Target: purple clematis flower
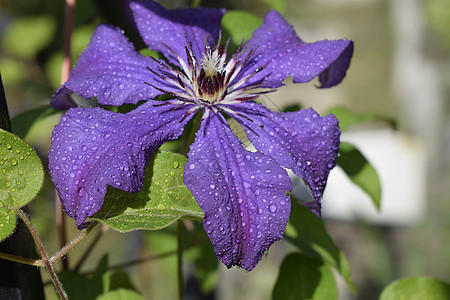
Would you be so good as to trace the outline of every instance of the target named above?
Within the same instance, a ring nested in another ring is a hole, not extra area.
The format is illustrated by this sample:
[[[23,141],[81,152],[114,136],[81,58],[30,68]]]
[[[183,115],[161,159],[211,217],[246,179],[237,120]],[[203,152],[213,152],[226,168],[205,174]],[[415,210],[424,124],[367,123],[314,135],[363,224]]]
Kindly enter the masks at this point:
[[[285,169],[290,169],[307,183],[316,201],[310,207],[316,214],[320,214],[320,203],[329,172],[336,164],[340,133],[337,119],[331,115],[323,117],[311,109],[287,113],[272,112],[253,100],[283,85],[282,81],[290,75],[295,83],[307,82],[318,76],[322,88],[334,86],[342,80],[350,63],[354,44],[347,40],[320,41],[313,43],[304,43],[279,13],[272,11],[265,16],[263,24],[253,33],[253,37],[228,58],[227,51],[228,41],[221,44],[220,21],[226,11],[217,9],[189,9],[167,10],[152,1],[132,1],[130,5],[140,34],[149,48],[163,54],[167,60],[160,60],[140,55],[116,26],[99,25],[87,48],[78,61],[69,78],[55,94],[51,102],[54,107],[75,106],[69,95],[74,92],[86,98],[96,97],[100,104],[117,106],[147,100],[130,113],[122,114],[96,108],[70,107],[54,130],[49,157],[49,169],[66,213],[76,220],[78,228],[86,227],[86,219],[101,208],[108,185],[128,192],[138,192],[143,185],[145,166],[155,151],[165,142],[176,139],[182,134],[184,126],[199,110],[202,114],[201,124],[188,154],[189,159],[184,172],[184,181],[205,214],[203,223],[218,258],[228,267],[237,265],[247,270],[253,269],[269,246],[281,238],[290,215],[290,202],[286,192],[291,190],[291,181]],[[251,152],[245,149],[229,127],[225,116],[232,118],[240,124],[257,151]],[[161,94],[173,95],[173,100],[157,101],[152,99]]]

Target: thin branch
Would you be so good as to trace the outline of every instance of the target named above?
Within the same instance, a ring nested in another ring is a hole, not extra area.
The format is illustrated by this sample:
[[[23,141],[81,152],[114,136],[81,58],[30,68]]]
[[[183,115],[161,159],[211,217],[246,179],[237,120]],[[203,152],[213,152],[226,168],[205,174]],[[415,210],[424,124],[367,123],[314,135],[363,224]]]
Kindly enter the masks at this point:
[[[157,259],[161,259],[170,256],[174,255],[178,253],[178,249],[177,249],[169,251],[158,254],[150,255],[146,257],[134,260],[129,261],[124,263],[114,265],[109,267],[108,270],[115,270],[122,269],[128,267],[148,261]],[[193,244],[183,248],[183,251],[185,251],[199,245],[197,242]],[[94,272],[95,271],[90,271],[83,274],[90,274]]]
[[[16,215],[21,219],[22,219],[25,224],[30,232],[37,246],[42,257],[42,260],[50,275],[50,277],[56,289],[58,294],[62,300],[68,300],[68,296],[64,290],[63,287],[56,274],[56,272],[52,263],[49,259],[48,255],[41,240],[40,239],[34,226],[28,216],[20,209],[15,209]]]
[[[109,227],[106,225],[102,225],[101,229],[94,238],[93,238],[91,243],[82,256],[78,262],[75,266],[72,271],[74,272],[78,272],[78,271],[92,250],[97,244],[100,239],[101,236],[107,231]]]
[[[65,21],[64,35],[63,58],[61,73],[61,85],[68,79],[71,67],[71,36],[73,28],[74,16],[76,0],[66,0]],[[60,246],[63,247],[67,244],[66,227],[66,222],[64,213],[62,207],[61,200],[60,202],[57,192],[56,194],[56,220],[59,233],[60,241]],[[69,264],[69,259],[67,255],[62,262],[62,268],[67,271]]]
[[[63,257],[73,248],[81,242],[93,229],[97,224],[97,222],[93,222],[85,229],[74,239],[63,247],[54,255],[50,258],[51,263],[53,263],[53,264]]]
[[[183,238],[182,234],[183,230],[183,224],[182,220],[178,220],[177,223],[177,258],[178,286],[178,296],[179,300],[182,300],[184,295],[184,283],[183,264],[183,243],[182,238]]]
[[[14,255],[12,254],[1,252],[0,253],[0,258],[16,262],[29,265],[34,266],[44,267],[44,263],[43,263],[42,259],[32,259]]]
[[[66,0],[65,23],[64,35],[63,58],[62,68],[61,75],[61,85],[68,79],[71,67],[71,35],[73,30],[74,16],[76,0]]]

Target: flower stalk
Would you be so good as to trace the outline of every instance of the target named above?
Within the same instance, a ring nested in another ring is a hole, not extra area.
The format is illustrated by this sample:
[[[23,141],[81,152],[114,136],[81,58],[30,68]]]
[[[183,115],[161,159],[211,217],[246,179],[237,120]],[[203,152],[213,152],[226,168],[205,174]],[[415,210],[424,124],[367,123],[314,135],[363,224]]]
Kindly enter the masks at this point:
[[[54,268],[53,262],[50,260],[43,244],[39,237],[35,228],[28,216],[20,209],[16,209],[15,212],[18,217],[23,221],[30,232],[36,244],[41,255],[43,264],[47,269],[50,275],[50,277],[56,289],[60,299],[65,300],[69,299],[58,277]]]

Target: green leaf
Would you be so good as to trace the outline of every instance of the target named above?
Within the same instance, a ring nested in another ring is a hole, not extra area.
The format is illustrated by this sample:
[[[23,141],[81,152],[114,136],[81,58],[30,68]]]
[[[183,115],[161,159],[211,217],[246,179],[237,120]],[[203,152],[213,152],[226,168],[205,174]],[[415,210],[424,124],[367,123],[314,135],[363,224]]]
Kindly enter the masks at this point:
[[[318,300],[326,299],[328,300],[337,299],[338,295],[338,291],[332,271],[322,260],[306,256],[299,253],[292,253],[286,256],[280,267],[280,272],[274,287],[272,295],[272,300],[307,300],[305,299]]]
[[[44,176],[43,166],[36,152],[27,144],[14,135],[6,131],[0,129],[0,200],[1,198],[0,206],[6,207],[10,209],[19,208],[25,205],[35,197],[42,187]]]
[[[0,203],[0,241],[4,240],[5,239],[12,234],[15,228],[16,224],[16,215],[14,211],[8,208],[4,207],[3,208]]]
[[[40,122],[51,116],[61,114],[61,112],[53,108],[49,105],[44,105],[26,111],[14,117],[11,122],[12,129],[15,134],[22,139],[26,139],[27,135],[35,128],[33,127],[39,126]],[[39,130],[43,130],[40,127]]]
[[[50,43],[56,28],[56,23],[53,17],[44,15],[44,16],[24,18],[19,18],[13,21],[7,29],[3,38],[3,46],[11,53],[22,58],[29,59],[36,55],[41,50]]]
[[[217,285],[219,279],[218,268],[218,261],[213,249],[212,245],[209,241],[203,228],[200,223],[197,223],[203,232],[201,233],[197,230],[197,234],[202,234],[198,236],[197,235],[197,239],[203,239],[207,242],[202,243],[198,246],[190,250],[189,253],[186,253],[186,257],[195,265],[194,272],[195,278],[199,281],[199,286],[203,294],[210,294]]]
[[[366,122],[371,121],[381,121],[386,123],[390,125],[394,129],[398,128],[397,127],[396,121],[385,117],[373,112],[356,113],[349,110],[347,108],[338,106],[339,107],[334,107],[328,110],[326,114],[333,114],[338,118],[341,131],[346,131],[349,127]]]
[[[342,251],[340,251],[329,236],[321,219],[320,219],[307,208],[301,205],[292,197],[292,205],[290,219],[285,235],[285,238],[299,249],[303,253],[312,257],[320,258],[335,269],[345,280],[353,293],[356,293],[356,289],[352,278],[349,265]]]
[[[409,278],[405,278],[394,282],[387,286],[381,293],[379,300],[424,300],[422,299],[431,300],[446,300],[450,299],[450,285],[445,282],[431,278],[425,277],[411,277]]]
[[[107,255],[105,255],[100,261],[95,271],[92,275],[85,275],[79,274],[69,271],[63,271],[58,274],[60,280],[69,296],[71,300],[77,300],[94,299],[98,296],[109,291],[109,276],[107,267],[108,261]]]
[[[376,171],[373,167],[355,146],[344,141],[340,146],[339,155],[337,162],[353,183],[357,185],[371,197],[372,201],[377,209],[380,209],[381,203],[381,184]]]
[[[119,272],[116,272],[110,276],[110,290],[124,289],[137,291],[136,290],[136,289],[130,280],[128,275],[127,273],[122,271],[117,271]]]
[[[155,230],[161,229],[171,224],[181,218],[186,218],[203,220],[203,213],[192,195],[183,182],[183,178],[184,166],[188,159],[181,155],[169,152],[160,151],[155,154],[153,158],[146,168],[146,174],[145,183],[141,191],[137,193],[128,193],[108,186],[104,204],[99,212],[94,215],[92,219],[102,222],[117,230],[125,232],[138,229]]]
[[[235,48],[243,41],[249,40],[252,36],[253,32],[262,24],[262,19],[247,12],[243,11],[234,11],[228,11],[222,19],[221,23],[225,41],[231,35],[231,43]],[[233,49],[229,49],[234,52]]]
[[[96,300],[144,300],[145,298],[133,291],[124,289],[120,289],[120,290],[111,291],[96,298]]]

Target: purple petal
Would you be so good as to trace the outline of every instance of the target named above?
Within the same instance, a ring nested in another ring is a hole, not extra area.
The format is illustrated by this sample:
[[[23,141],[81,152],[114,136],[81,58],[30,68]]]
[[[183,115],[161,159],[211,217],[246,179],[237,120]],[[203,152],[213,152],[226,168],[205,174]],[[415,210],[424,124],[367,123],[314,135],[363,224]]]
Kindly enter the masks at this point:
[[[171,89],[166,85],[146,68],[156,69],[158,65],[155,61],[138,53],[133,46],[122,33],[120,29],[110,25],[100,24],[92,37],[88,47],[81,56],[71,73],[69,78],[60,89],[57,90],[51,101],[52,106],[57,107],[62,107],[67,97],[68,90],[72,91],[86,98],[97,97],[101,104],[119,106],[126,103],[136,103],[141,100],[145,100],[163,94],[144,83],[147,82],[153,84],[165,89]]]
[[[322,117],[312,109],[303,110],[287,113],[277,113],[266,109],[263,105],[251,102],[238,105],[233,105],[232,109],[239,112],[248,118],[234,116],[243,127],[248,137],[256,149],[272,157],[284,167],[291,169],[298,176],[304,179],[310,188],[312,194],[317,204],[310,208],[320,216],[321,200],[330,170],[335,166],[339,147],[340,132],[337,119],[332,115]]]
[[[189,106],[187,105],[175,110],[172,104],[160,106],[161,102],[149,101],[133,111],[126,114],[115,113],[98,108],[72,108],[63,116],[61,122],[54,128],[49,156],[49,167],[52,180],[56,187],[66,213],[77,221],[77,225],[80,229],[86,225],[85,220],[99,210],[103,204],[107,184],[124,191],[135,192],[139,191],[143,184],[145,166],[155,151],[166,141],[176,139],[182,132],[184,126],[190,117],[181,122]]]
[[[179,66],[178,60],[174,57],[173,53],[164,46],[164,44],[172,49],[186,61],[186,56],[185,47],[187,46],[186,37],[191,44],[194,52],[197,58],[202,58],[205,45],[205,39],[208,38],[208,46],[214,45],[219,36],[221,19],[225,12],[225,9],[186,9],[166,10],[165,8],[153,1],[143,1],[135,0],[131,2],[130,6],[134,13],[135,21],[139,31],[144,41],[150,49],[163,53],[170,62]]]
[[[185,183],[192,193],[205,214],[204,227],[212,243],[217,257],[228,267],[237,265],[247,270],[252,270],[270,245],[281,238],[288,220],[290,211],[290,201],[285,192],[291,190],[291,182],[286,172],[277,162],[267,155],[258,152],[254,153],[246,151],[242,146],[240,140],[234,135],[223,117],[219,114],[213,114],[208,119],[204,120],[189,153],[189,160],[185,169]]]
[[[265,17],[263,24],[253,33],[253,37],[248,42],[252,48],[257,48],[254,58],[247,64],[255,66],[249,68],[244,74],[252,72],[258,67],[264,66],[268,64],[266,68],[257,74],[249,81],[249,85],[261,81],[263,87],[277,88],[283,85],[283,80],[288,76],[292,76],[294,83],[302,83],[310,81],[321,73],[325,72],[325,75],[321,76],[322,87],[330,87],[341,82],[344,77],[349,66],[351,57],[353,52],[353,42],[348,40],[324,40],[311,43],[304,43],[297,35],[290,24],[289,25],[277,11],[271,11]]]

